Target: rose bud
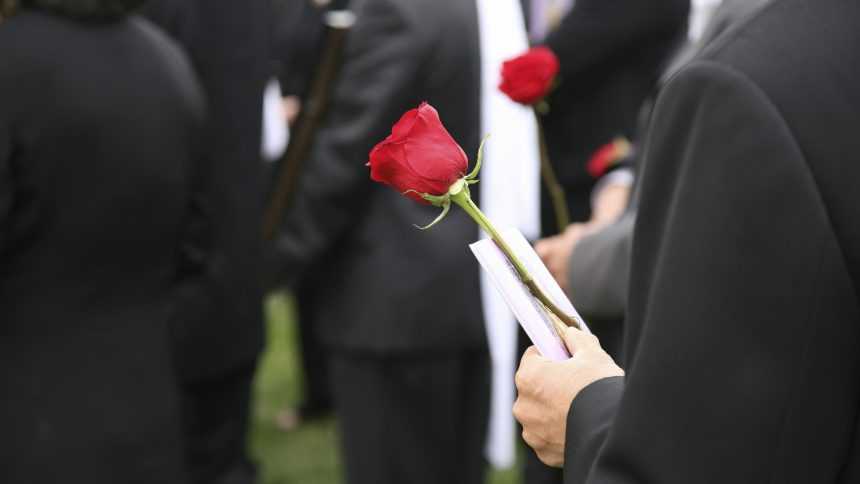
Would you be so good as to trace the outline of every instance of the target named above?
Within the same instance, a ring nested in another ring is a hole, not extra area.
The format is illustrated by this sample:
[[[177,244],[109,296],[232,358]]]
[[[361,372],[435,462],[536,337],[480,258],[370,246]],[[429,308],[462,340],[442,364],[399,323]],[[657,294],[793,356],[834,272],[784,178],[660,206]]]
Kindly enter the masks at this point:
[[[521,55],[503,63],[499,88],[503,92],[514,101],[526,105],[535,105],[545,98],[553,86],[560,67],[558,59],[554,53],[547,47],[535,47]]]
[[[371,179],[393,187],[401,193],[419,202],[427,204],[431,203],[423,195],[444,196],[452,185],[465,176],[468,168],[468,159],[464,151],[455,141],[443,125],[437,111],[425,101],[417,108],[406,112],[393,127],[390,135],[371,150],[368,165],[371,170]]]
[[[468,158],[443,125],[436,110],[425,102],[415,109],[409,111],[393,126],[391,134],[372,149],[367,164],[370,168],[372,180],[391,186],[402,194],[422,203],[428,203],[443,209],[441,213],[430,225],[418,228],[425,230],[434,226],[444,219],[453,203],[462,208],[493,240],[511,264],[522,282],[545,309],[567,325],[579,328],[584,327],[577,317],[565,314],[543,291],[491,222],[470,197],[470,186],[478,183],[478,177],[482,163],[484,143],[479,147],[475,165],[471,173],[467,174]]]

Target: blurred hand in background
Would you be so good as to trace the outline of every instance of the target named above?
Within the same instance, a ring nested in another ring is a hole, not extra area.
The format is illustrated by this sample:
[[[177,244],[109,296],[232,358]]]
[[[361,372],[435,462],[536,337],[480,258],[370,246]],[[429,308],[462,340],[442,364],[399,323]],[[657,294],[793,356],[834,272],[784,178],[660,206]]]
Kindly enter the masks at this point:
[[[586,222],[572,224],[561,234],[540,240],[535,245],[535,249],[561,287],[566,291],[570,288],[568,279],[570,260],[578,243],[584,238],[598,232],[619,218],[627,206],[631,191],[631,184],[611,183],[601,188],[595,194],[591,219]]]

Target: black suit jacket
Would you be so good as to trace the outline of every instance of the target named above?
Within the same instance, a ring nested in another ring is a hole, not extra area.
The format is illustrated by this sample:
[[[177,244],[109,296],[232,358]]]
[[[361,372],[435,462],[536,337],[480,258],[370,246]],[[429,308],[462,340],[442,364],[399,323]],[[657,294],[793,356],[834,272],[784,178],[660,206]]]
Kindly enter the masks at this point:
[[[860,120],[860,4],[850,0],[777,0],[742,26],[725,35],[671,80],[658,102],[648,144],[641,205],[635,236],[626,349],[627,379],[605,379],[586,388],[573,402],[567,426],[566,482],[753,483],[767,482],[852,483],[860,481],[860,412],[860,200],[856,186],[860,176],[860,139],[855,133]]]
[[[311,0],[281,0],[275,4],[277,8],[273,9],[272,46],[272,56],[283,95],[291,95],[303,98],[308,94],[311,79],[321,58],[324,42],[325,27],[324,22],[325,9],[316,6]]]
[[[438,209],[416,203],[388,187],[371,181],[366,163],[372,146],[386,137],[401,115],[425,100],[434,105],[456,140],[470,153],[476,152],[479,142],[480,73],[475,3],[456,0],[364,0],[352,4],[358,19],[348,38],[341,73],[335,89],[332,107],[319,134],[276,243],[272,266],[282,270],[280,280],[302,288],[302,304],[313,304],[316,318],[312,323],[325,343],[334,347],[382,352],[422,349],[447,350],[485,345],[479,295],[478,267],[467,246],[479,235],[476,226],[462,210],[453,210],[443,223],[429,231],[418,231],[413,225],[429,222],[438,214]]]
[[[558,55],[560,62],[559,84],[548,100],[552,109],[543,119],[550,158],[567,193],[571,216],[574,221],[586,220],[590,215],[590,195],[595,180],[586,171],[587,162],[596,150],[620,134],[633,139],[639,111],[643,102],[652,92],[666,62],[684,39],[690,0],[577,0],[572,10],[565,16],[557,30],[551,33],[545,43]],[[545,195],[543,206],[543,224],[545,228],[554,227],[551,205]]]
[[[151,25],[137,17],[94,25],[26,11],[0,24],[0,343],[0,427],[4,436],[0,445],[0,479],[4,484],[64,482],[99,484],[134,483],[184,483],[185,477],[177,386],[170,350],[169,322],[174,305],[174,291],[201,267],[189,259],[182,263],[183,246],[192,226],[199,226],[191,208],[200,171],[192,164],[203,125],[203,99],[190,66],[177,47]]]
[[[175,325],[179,369],[186,381],[204,380],[253,363],[262,346],[262,285],[260,280],[262,207],[264,193],[263,168],[260,155],[263,86],[269,72],[269,28],[267,0],[151,0],[144,10],[145,14],[174,37],[188,53],[206,94],[209,107],[207,138],[207,164],[210,171],[207,202],[215,236],[214,247],[208,262],[211,269],[203,289],[185,294],[183,316]]]

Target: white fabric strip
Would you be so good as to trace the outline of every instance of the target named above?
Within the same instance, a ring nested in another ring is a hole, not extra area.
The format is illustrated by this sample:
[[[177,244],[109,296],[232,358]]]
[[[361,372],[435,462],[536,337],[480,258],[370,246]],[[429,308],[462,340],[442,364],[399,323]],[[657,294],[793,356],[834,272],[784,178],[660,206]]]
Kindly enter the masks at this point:
[[[485,146],[484,163],[480,176],[480,206],[487,216],[499,227],[513,227],[519,229],[528,239],[536,239],[540,233],[540,198],[539,153],[536,122],[531,108],[514,103],[498,90],[502,62],[525,52],[528,48],[527,33],[520,0],[477,0],[480,38],[482,84],[481,115],[482,131],[491,135]],[[498,468],[511,467],[515,461],[515,428],[511,410],[514,399],[513,377],[515,372],[518,326],[514,317],[486,273],[481,272],[481,291],[493,371],[490,422],[486,453],[489,463]]]

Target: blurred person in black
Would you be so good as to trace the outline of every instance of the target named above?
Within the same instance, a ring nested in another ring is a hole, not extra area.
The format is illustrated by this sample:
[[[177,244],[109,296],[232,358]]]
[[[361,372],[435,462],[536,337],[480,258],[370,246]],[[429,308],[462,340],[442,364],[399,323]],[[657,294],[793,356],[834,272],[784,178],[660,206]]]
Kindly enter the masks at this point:
[[[324,42],[324,15],[330,4],[312,0],[273,0],[272,57],[276,65],[276,72],[284,98],[284,111],[288,121],[292,125],[297,119],[308,91],[310,82],[319,61]]]
[[[559,84],[547,100],[551,108],[542,120],[551,161],[566,192],[572,221],[581,223],[591,218],[591,192],[595,181],[586,169],[587,162],[595,151],[620,135],[633,140],[640,106],[651,93],[668,60],[685,39],[690,4],[688,0],[655,0],[644,2],[633,0],[523,0],[531,15],[529,19],[533,41],[545,45],[555,52],[560,61]],[[556,227],[548,197],[544,196],[543,226],[548,229]],[[554,3],[566,4],[569,11],[558,19],[558,9],[548,8]],[[552,235],[555,231],[544,230],[546,235]]]
[[[529,23],[533,42],[547,46],[558,56],[560,64],[559,84],[547,99],[550,109],[542,118],[549,158],[565,191],[572,222],[589,223],[595,226],[611,223],[621,210],[610,210],[612,217],[598,217],[592,211],[592,192],[596,181],[587,171],[587,162],[595,151],[620,135],[633,140],[641,106],[653,90],[669,59],[685,39],[690,0],[575,0],[522,0],[530,14]],[[529,450],[525,470],[527,484],[561,483],[561,472],[545,468]],[[548,193],[544,192],[542,199],[542,224],[545,236],[558,233]],[[589,321],[597,334],[613,339],[609,346],[620,348],[620,334],[614,322]],[[528,340],[521,334],[523,348]]]
[[[269,35],[268,0],[150,0],[144,13],[167,30],[188,52],[208,100],[209,112],[205,142],[211,180],[208,193],[214,226],[213,269],[203,292],[187,296],[183,303],[187,316],[175,322],[176,359],[182,384],[189,457],[195,483],[246,483],[254,481],[254,471],[245,454],[251,385],[262,344],[262,287],[259,281],[263,190],[263,169],[260,152],[263,90],[269,67]]]
[[[577,308],[587,318],[591,316],[602,320],[622,320],[625,314],[633,233],[637,209],[636,200],[632,200],[622,217],[608,225],[588,227],[582,224],[577,229],[571,229],[563,235],[545,239],[537,244],[536,249],[559,282],[569,288],[569,293],[576,296]],[[689,61],[692,57],[718,38],[726,31],[763,7],[769,0],[723,0],[706,22],[703,33],[678,53],[661,80],[661,85]],[[639,131],[643,137],[647,133],[653,101],[649,101],[643,109],[642,124]],[[604,336],[603,345],[610,354],[617,354],[614,347],[609,347]],[[636,172],[642,173],[641,160],[636,159],[634,163]]]
[[[435,218],[438,210],[414,202],[370,180],[366,164],[372,145],[386,137],[401,114],[425,100],[437,106],[453,136],[469,151],[476,152],[480,139],[480,71],[476,3],[459,0],[364,0],[352,4],[357,20],[347,38],[343,63],[330,110],[319,133],[276,241],[271,267],[280,271],[276,281],[293,287],[314,284],[313,300],[301,300],[317,308],[311,325],[324,344],[330,364],[334,402],[341,430],[346,479],[350,484],[482,483],[485,465],[483,454],[489,407],[489,359],[481,309],[478,267],[467,246],[479,233],[464,211],[452,211],[441,227],[422,233],[412,225]]]
[[[0,452],[0,480],[5,484],[56,483],[119,484],[188,484],[181,423],[181,400],[171,353],[170,321],[178,289],[195,285],[205,262],[206,234],[200,191],[205,175],[197,161],[206,108],[192,69],[180,49],[149,22],[128,14],[138,0],[22,0],[20,11],[0,24],[0,328],[0,426],[3,436]]]
[[[312,79],[318,67],[326,43],[324,21],[325,13],[330,10],[344,8],[347,1],[324,2],[317,0],[273,0],[272,55],[283,95],[283,109],[285,117],[291,128],[297,120],[306,102]],[[292,429],[305,420],[325,415],[330,412],[332,405],[328,366],[324,348],[310,324],[316,319],[316,309],[313,303],[314,284],[309,281],[293,288],[296,299],[303,373],[303,402],[296,408],[284,408],[276,416],[276,425],[285,430]]]

